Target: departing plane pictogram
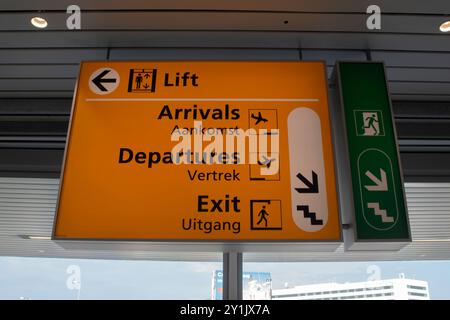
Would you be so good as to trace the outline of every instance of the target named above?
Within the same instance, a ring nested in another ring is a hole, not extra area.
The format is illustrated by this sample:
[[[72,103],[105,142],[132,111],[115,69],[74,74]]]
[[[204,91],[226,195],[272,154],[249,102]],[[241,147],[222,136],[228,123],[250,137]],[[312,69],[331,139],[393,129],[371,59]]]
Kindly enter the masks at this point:
[[[262,166],[266,166],[267,168],[271,168],[270,167],[272,163],[272,162],[276,160],[276,158],[267,158],[266,156],[262,155],[263,161],[259,161],[258,159],[258,164]]]

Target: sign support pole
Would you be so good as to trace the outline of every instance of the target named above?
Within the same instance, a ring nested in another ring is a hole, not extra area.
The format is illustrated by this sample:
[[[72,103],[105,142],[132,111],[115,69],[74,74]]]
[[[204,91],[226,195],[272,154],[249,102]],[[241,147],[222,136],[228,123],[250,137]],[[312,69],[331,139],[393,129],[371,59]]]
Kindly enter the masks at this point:
[[[242,300],[242,289],[243,267],[242,252],[225,252],[223,255],[223,300]]]

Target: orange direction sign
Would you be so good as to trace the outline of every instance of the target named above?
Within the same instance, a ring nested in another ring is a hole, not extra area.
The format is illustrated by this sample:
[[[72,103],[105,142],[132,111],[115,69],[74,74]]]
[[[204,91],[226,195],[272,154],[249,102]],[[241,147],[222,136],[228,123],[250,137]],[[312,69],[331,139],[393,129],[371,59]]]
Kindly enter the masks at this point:
[[[341,237],[339,222],[334,163],[329,116],[325,67],[321,62],[115,62],[82,62],[73,108],[54,230],[54,239],[221,241],[297,241],[312,240],[339,241]]]

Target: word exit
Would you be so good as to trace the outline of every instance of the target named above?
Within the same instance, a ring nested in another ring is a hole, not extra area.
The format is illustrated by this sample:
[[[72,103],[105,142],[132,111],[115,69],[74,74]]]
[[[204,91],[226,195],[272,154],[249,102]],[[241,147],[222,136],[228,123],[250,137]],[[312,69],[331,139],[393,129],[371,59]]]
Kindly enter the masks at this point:
[[[227,194],[225,198],[219,199],[210,198],[208,195],[198,195],[198,212],[220,212],[218,213],[226,212],[224,213],[233,212],[240,212],[239,203],[240,205],[240,200],[237,196],[231,197]]]

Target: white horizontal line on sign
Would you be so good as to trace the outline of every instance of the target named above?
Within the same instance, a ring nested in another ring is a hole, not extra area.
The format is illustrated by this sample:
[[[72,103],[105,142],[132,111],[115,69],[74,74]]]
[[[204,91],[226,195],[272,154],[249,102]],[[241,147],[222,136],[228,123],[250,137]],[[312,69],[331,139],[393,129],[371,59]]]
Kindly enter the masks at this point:
[[[319,99],[279,99],[249,98],[87,98],[86,100],[87,102],[106,101],[155,101],[163,102],[166,101],[222,101],[226,102],[227,101],[244,102],[248,101],[255,102],[319,102]]]

